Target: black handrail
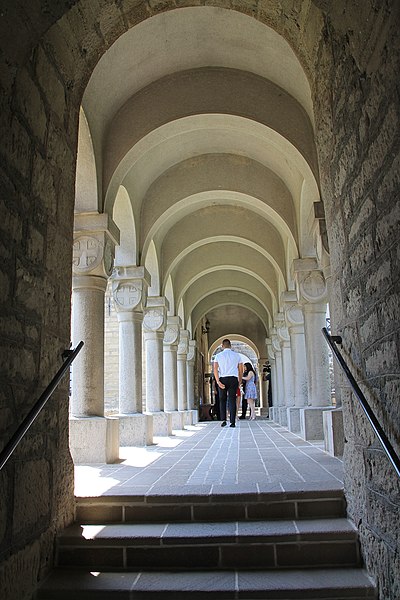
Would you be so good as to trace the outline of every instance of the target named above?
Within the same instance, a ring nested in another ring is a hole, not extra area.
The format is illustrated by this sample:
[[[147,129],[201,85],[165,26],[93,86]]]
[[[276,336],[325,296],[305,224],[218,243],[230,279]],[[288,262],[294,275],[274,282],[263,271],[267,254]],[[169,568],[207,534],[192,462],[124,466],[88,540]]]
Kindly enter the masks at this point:
[[[60,382],[62,378],[85,343],[81,341],[74,350],[66,350],[62,355],[67,357],[63,364],[50,383],[35,404],[16,431],[8,443],[0,453],[0,470],[2,469],[29,428],[35,420],[42,409]]]
[[[386,435],[379,422],[354,378],[347,365],[341,353],[335,344],[341,344],[343,339],[339,336],[331,336],[325,327],[323,327],[322,332],[337,361],[343,370],[370,423],[383,448],[394,468],[398,476],[400,477],[400,459]]]

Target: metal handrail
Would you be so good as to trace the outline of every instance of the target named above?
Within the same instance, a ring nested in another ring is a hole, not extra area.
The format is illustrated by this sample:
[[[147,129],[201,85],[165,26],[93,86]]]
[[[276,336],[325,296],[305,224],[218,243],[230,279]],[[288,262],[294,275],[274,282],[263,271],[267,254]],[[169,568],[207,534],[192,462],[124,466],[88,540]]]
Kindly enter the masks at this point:
[[[389,440],[365,397],[349,369],[342,355],[336,345],[342,343],[342,338],[339,336],[331,336],[325,327],[323,327],[322,332],[337,361],[343,370],[371,425],[384,450],[393,466],[398,476],[400,477],[400,459]]]
[[[60,382],[62,378],[85,343],[81,340],[74,350],[65,350],[62,357],[67,357],[63,364],[50,383],[27,415],[10,440],[1,452],[0,455],[0,470],[2,469],[29,428],[35,420],[46,403]]]

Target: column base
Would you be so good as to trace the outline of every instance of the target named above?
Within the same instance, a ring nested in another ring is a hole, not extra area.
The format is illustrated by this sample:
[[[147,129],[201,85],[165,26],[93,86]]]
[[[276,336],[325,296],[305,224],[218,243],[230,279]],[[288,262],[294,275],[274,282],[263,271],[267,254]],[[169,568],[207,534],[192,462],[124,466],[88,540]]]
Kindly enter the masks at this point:
[[[269,407],[260,407],[259,410],[259,414],[261,418],[270,418],[270,411]]]
[[[307,407],[300,410],[300,422],[301,430],[300,434],[302,438],[306,440],[324,440],[323,421],[323,413],[327,411],[331,411],[332,407]]]
[[[288,424],[287,407],[280,407],[279,412],[279,422],[282,426],[287,428]]]
[[[71,417],[69,423],[70,451],[74,464],[104,463],[113,463],[119,460],[119,418],[97,417]]]
[[[191,415],[191,421],[192,425],[196,425],[199,421],[199,414],[197,409],[190,409],[189,412]]]
[[[158,412],[148,413],[152,418],[153,424],[153,436],[172,436],[172,422],[171,413],[167,413],[163,411]]]
[[[339,409],[334,409],[324,412],[323,417],[323,424],[325,447],[325,451],[333,456],[342,457],[344,452],[344,434],[343,413],[341,408]]]
[[[192,411],[190,410],[185,410],[184,412],[183,410],[184,420],[184,425],[187,426],[191,425],[193,424],[192,417]]]
[[[291,407],[287,409],[288,428],[291,432],[296,433],[300,433],[301,431],[300,412],[301,408],[297,407]]]
[[[271,421],[276,422],[275,415],[276,409],[277,408],[272,406],[272,407],[269,408],[269,417]]]
[[[183,430],[184,428],[184,416],[182,411],[176,411],[166,411],[166,414],[170,415],[171,420],[171,424],[172,430]]]
[[[153,441],[153,424],[151,415],[140,413],[132,413],[130,414],[122,414],[118,415],[119,419],[119,428],[120,446],[144,446],[151,445]]]

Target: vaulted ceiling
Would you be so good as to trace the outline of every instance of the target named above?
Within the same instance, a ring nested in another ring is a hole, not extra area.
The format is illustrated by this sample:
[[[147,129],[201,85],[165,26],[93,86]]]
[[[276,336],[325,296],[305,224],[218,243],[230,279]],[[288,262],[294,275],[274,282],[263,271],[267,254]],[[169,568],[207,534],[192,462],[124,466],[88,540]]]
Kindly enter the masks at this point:
[[[211,341],[230,332],[251,340],[261,353],[279,306],[282,292],[293,289],[291,269],[292,259],[315,255],[308,224],[313,205],[319,199],[317,158],[314,142],[312,101],[308,81],[298,59],[286,40],[270,28],[247,15],[221,8],[202,6],[172,10],[149,18],[126,32],[101,57],[86,88],[81,110],[76,211],[100,210],[110,212],[121,231],[121,245],[116,254],[116,264],[145,264],[152,276],[151,295],[167,295],[171,313],[183,317],[183,326],[194,330],[202,318],[208,317]]]

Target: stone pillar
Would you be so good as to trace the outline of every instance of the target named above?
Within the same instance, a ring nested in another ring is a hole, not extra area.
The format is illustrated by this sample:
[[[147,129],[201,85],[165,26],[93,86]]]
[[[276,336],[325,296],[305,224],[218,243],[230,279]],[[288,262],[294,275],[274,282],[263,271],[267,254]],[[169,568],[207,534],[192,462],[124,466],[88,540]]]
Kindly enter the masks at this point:
[[[153,437],[151,416],[142,414],[142,333],[143,311],[147,297],[147,290],[150,284],[150,276],[144,267],[130,266],[118,266],[114,268],[112,280],[112,291],[119,324],[119,421],[120,446],[141,446],[151,444]]]
[[[169,316],[167,319],[167,326],[164,334],[163,345],[164,367],[164,408],[165,412],[171,413],[172,429],[179,430],[183,429],[183,415],[178,410],[177,370],[177,352],[180,335],[181,318],[177,316]]]
[[[196,353],[196,346],[197,344],[195,340],[189,340],[188,352],[187,357],[187,398],[188,404],[187,408],[189,413],[189,420],[191,424],[196,424],[198,421],[198,411],[195,407],[194,373],[194,369]]]
[[[181,330],[180,335],[180,341],[178,346],[177,363],[178,389],[178,410],[184,412],[185,412],[184,421],[188,425],[187,409],[188,404],[187,399],[187,356],[189,349],[189,330]]]
[[[288,408],[288,428],[293,432],[300,433],[301,429],[300,424],[300,410],[308,405],[307,367],[304,328],[304,321],[302,307],[297,302],[297,298],[295,292],[286,292],[284,300],[285,316],[291,343],[292,372],[293,376],[293,393],[294,399],[293,406]]]
[[[275,421],[276,419],[277,388],[276,384],[277,380],[276,360],[271,338],[266,338],[266,344],[268,356],[271,368],[271,378],[270,382],[272,394],[272,407],[269,407],[269,416],[270,420]]]
[[[107,214],[86,213],[75,216],[74,228],[72,299],[72,342],[74,346],[82,339],[85,345],[72,366],[72,388],[70,430],[70,450],[75,463],[114,463],[119,457],[119,442],[118,419],[104,417],[104,299],[108,276],[111,274],[115,246],[119,241],[119,231]]]
[[[268,359],[266,358],[260,358],[258,362],[259,380],[260,405],[260,416],[268,418],[269,414],[268,395],[268,381],[264,379],[263,366],[267,363]]]
[[[283,314],[279,314],[276,323],[276,328],[278,339],[280,344],[282,361],[282,367],[283,389],[284,393],[282,406],[280,410],[280,417],[279,422],[286,427],[288,426],[287,414],[288,408],[293,406],[294,402],[293,387],[293,379],[291,353],[290,337],[285,323]]]
[[[164,412],[164,386],[163,363],[163,340],[167,316],[168,302],[165,297],[149,297],[144,312],[143,326],[146,360],[146,412],[151,414],[153,418],[153,434],[156,436],[164,436],[171,435],[172,431],[172,425],[170,415]]]
[[[274,418],[275,422],[280,423],[281,415],[281,410],[284,405],[283,371],[282,360],[282,354],[279,340],[275,328],[272,328],[271,331],[272,346],[275,357],[276,385],[275,383],[276,393],[276,400],[274,410]]]
[[[301,410],[301,435],[307,440],[323,440],[323,411],[331,409],[331,399],[328,348],[321,331],[326,322],[327,297],[325,280],[322,273],[317,267],[315,259],[298,259],[294,262],[299,300],[303,307],[308,379],[308,407]],[[314,265],[314,269],[309,268]]]
[[[334,408],[330,411],[325,411],[323,415],[323,424],[325,451],[334,456],[342,457],[344,452],[344,427],[342,406],[341,397],[341,383],[344,376],[335,360],[333,360],[333,373],[335,393],[335,399],[336,403]],[[328,295],[328,299],[330,307],[330,325],[332,334],[335,335],[335,319],[333,314],[331,301],[332,297],[332,281],[331,268],[329,263],[324,267],[323,271],[326,282]]]

